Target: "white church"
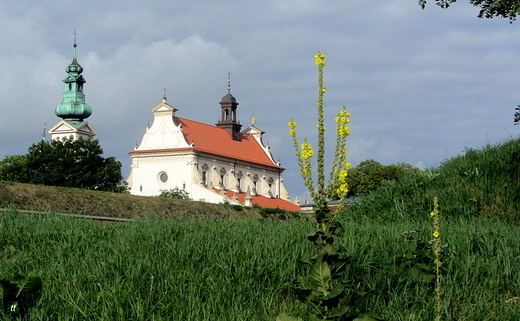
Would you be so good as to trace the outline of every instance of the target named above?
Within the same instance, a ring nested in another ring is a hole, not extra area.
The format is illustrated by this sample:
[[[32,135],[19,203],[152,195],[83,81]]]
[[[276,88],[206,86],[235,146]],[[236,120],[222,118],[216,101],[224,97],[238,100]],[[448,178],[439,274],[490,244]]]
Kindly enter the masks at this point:
[[[177,109],[167,103],[166,95],[161,102],[150,110],[154,116],[153,124],[147,128],[141,142],[130,154],[132,159],[131,172],[127,180],[131,194],[148,196],[159,195],[161,190],[166,190],[176,187],[186,190],[192,200],[216,203],[226,202],[249,206],[257,204],[263,207],[281,208],[291,210],[299,210],[299,206],[289,202],[289,196],[283,184],[282,174],[284,170],[273,158],[268,146],[264,146],[262,139],[264,132],[254,126],[254,118],[251,126],[241,131],[242,126],[237,120],[237,103],[228,86],[228,92],[220,101],[221,119],[215,126],[201,123],[176,116]]]

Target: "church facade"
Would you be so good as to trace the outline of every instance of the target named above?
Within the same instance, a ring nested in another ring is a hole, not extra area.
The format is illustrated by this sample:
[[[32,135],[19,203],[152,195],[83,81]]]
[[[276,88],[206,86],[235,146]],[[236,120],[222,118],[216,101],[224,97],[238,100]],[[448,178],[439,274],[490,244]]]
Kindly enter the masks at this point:
[[[179,110],[168,104],[165,94],[161,102],[150,110],[154,116],[153,124],[147,127],[141,142],[130,154],[132,161],[130,174],[127,180],[130,193],[135,195],[152,196],[159,195],[162,190],[168,190],[176,187],[186,190],[192,200],[216,203],[228,203],[247,206],[257,204],[263,207],[278,208],[297,211],[299,206],[290,202],[288,193],[284,186],[282,175],[284,168],[274,160],[268,146],[264,146],[262,139],[263,132],[253,124],[242,131],[242,126],[237,120],[237,103],[228,86],[228,92],[220,102],[221,117],[219,122],[214,126],[179,117],[175,113]]]

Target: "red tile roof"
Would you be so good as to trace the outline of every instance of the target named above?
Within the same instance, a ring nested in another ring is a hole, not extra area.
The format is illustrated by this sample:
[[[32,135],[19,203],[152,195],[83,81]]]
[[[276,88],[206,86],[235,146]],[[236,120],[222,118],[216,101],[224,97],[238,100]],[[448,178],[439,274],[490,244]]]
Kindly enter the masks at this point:
[[[254,205],[258,205],[265,208],[278,208],[290,211],[300,211],[300,207],[293,203],[283,199],[277,198],[270,198],[260,195],[255,196],[250,196],[253,198],[252,203]],[[237,201],[244,205],[245,199],[246,193],[242,192],[243,193],[235,193],[229,190],[225,190],[225,194],[228,198],[232,198],[234,196],[238,197]],[[214,190],[217,192],[219,190]]]
[[[226,157],[237,160],[274,167],[283,171],[285,168],[275,164],[254,137],[250,135],[240,133],[241,141],[233,140],[225,129],[182,118],[174,117],[175,124],[182,124],[182,130],[188,144],[193,144],[193,147],[185,148],[153,149],[155,150],[135,150],[130,152],[130,154],[136,153],[140,153],[168,151],[194,150]]]
[[[240,134],[241,141],[233,140],[229,134],[225,129],[217,127],[182,118],[175,117],[174,120],[182,124],[182,130],[186,138],[188,144],[194,144],[194,150],[195,150],[249,162],[265,165],[282,169],[283,168],[275,164],[252,135],[244,134]]]

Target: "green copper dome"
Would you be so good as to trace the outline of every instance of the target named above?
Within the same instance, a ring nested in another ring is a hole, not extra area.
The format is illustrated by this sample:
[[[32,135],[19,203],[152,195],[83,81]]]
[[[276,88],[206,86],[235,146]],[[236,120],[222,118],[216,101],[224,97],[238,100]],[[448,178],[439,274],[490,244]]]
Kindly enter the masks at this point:
[[[82,75],[83,69],[77,61],[76,52],[76,43],[74,43],[74,49],[73,60],[66,69],[68,76],[62,80],[65,84],[65,89],[62,96],[62,103],[56,107],[55,112],[56,116],[68,120],[82,121],[87,118],[92,114],[92,110],[90,106],[85,103],[85,95],[83,92],[83,84],[86,82]]]

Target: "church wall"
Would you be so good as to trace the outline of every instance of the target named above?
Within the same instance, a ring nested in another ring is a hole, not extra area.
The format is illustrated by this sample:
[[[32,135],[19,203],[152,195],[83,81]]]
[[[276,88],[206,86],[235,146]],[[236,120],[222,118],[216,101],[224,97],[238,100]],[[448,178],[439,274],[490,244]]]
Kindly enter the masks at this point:
[[[206,187],[201,184],[201,177],[197,169],[196,157],[193,155],[166,155],[162,156],[133,157],[132,168],[128,181],[131,185],[130,193],[134,195],[149,196],[158,196],[161,190],[167,190],[176,187],[186,190],[190,198],[197,201],[202,201],[214,203],[222,203],[225,197],[210,189],[211,185]],[[213,179],[215,183],[211,186],[217,187],[219,182],[218,172],[212,168],[208,168],[210,172],[215,172]],[[229,177],[224,176],[224,183],[228,184]],[[222,166],[216,168],[221,170]]]
[[[182,156],[161,156],[159,157],[139,157],[133,158],[132,165],[132,179],[131,194],[147,196],[155,196],[159,195],[161,190],[167,190],[176,187],[183,188],[190,192],[187,188],[191,185],[192,181],[191,173],[186,170],[186,163],[190,161],[192,157]]]
[[[239,190],[237,186],[240,178],[240,192],[246,192],[248,187],[251,193],[258,195],[270,196],[275,197],[280,195],[281,178],[278,172],[234,162],[225,161],[207,157],[200,157],[198,160],[198,169],[201,180],[201,184],[214,187],[219,189],[222,178],[221,175],[223,174],[224,189],[232,190],[238,192]],[[206,177],[206,181],[202,182],[203,177]],[[268,187],[271,183],[271,188]]]
[[[88,139],[92,138],[92,136],[91,135],[87,135],[75,132],[76,133],[59,133],[61,134],[52,133],[52,137],[51,135],[52,140],[60,139],[60,140],[73,138],[71,139],[76,140],[81,137],[81,138]]]

